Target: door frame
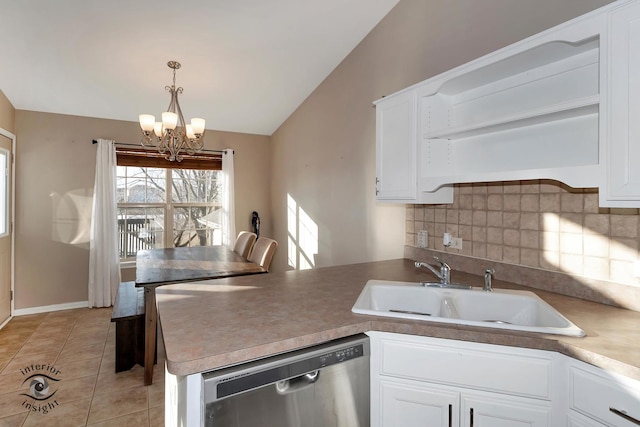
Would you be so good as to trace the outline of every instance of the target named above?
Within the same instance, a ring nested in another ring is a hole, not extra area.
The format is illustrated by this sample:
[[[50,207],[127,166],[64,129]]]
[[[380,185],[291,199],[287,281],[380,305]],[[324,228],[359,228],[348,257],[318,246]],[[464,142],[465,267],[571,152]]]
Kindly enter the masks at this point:
[[[10,202],[11,210],[10,208],[11,246],[11,259],[10,261],[11,267],[10,283],[12,299],[11,297],[10,311],[8,319],[0,325],[1,328],[12,319],[14,311],[15,291],[14,287],[15,283],[15,204],[15,178],[16,172],[15,168],[16,162],[16,136],[12,133],[0,127],[0,135],[4,136],[11,140],[11,175]]]

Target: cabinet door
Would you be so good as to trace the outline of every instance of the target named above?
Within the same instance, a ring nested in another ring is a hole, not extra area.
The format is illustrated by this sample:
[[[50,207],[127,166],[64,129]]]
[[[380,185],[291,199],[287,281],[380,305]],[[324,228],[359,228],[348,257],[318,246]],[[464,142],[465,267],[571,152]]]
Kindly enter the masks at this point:
[[[462,421],[461,426],[470,427],[546,427],[551,425],[551,409],[548,407],[529,404],[514,400],[510,400],[504,396],[488,397],[484,396],[466,395],[462,394]]]
[[[605,88],[607,94],[603,111],[606,115],[605,127],[606,131],[606,143],[601,146],[601,154],[606,160],[606,169],[605,188],[601,190],[600,206],[638,207],[640,203],[640,119],[640,78],[640,57],[637,53],[640,46],[640,2],[631,2],[624,6],[613,10],[609,16],[606,50]]]
[[[397,383],[384,380],[380,382],[382,402],[382,427],[448,427],[457,426],[459,422],[459,394],[451,391],[404,383]]]
[[[416,120],[417,103],[415,91],[410,91],[390,97],[379,102],[376,106],[376,195],[379,200],[414,200],[416,196],[417,185],[416,176],[417,161],[416,156],[416,135],[417,131]]]

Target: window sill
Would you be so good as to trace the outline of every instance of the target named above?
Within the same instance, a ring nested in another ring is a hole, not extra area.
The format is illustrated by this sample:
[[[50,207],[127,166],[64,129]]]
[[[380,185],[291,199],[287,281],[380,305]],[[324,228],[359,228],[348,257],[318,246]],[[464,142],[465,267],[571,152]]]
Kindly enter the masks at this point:
[[[132,261],[121,261],[120,264],[120,268],[123,269],[135,269],[136,267],[136,261],[134,260]]]

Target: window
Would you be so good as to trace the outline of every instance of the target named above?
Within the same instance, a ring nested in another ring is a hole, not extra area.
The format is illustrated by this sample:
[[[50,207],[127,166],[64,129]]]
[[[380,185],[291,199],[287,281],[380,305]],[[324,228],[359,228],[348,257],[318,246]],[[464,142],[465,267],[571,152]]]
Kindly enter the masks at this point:
[[[134,259],[138,250],[168,247],[195,246],[208,246],[221,244],[220,216],[221,202],[221,172],[217,170],[193,169],[176,169],[136,166],[117,166],[117,191],[119,247],[121,260]]]

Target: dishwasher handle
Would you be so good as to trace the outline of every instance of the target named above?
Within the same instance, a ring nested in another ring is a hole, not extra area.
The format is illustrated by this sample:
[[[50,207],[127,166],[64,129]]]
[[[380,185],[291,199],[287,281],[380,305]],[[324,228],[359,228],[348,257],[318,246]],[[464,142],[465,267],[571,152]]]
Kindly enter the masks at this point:
[[[279,395],[285,395],[294,393],[309,387],[318,381],[320,374],[320,370],[316,370],[316,371],[301,375],[297,377],[281,381],[279,381],[274,384],[276,391]]]

